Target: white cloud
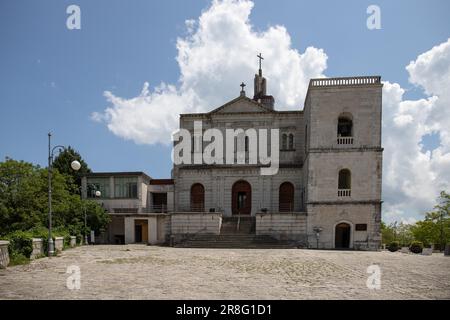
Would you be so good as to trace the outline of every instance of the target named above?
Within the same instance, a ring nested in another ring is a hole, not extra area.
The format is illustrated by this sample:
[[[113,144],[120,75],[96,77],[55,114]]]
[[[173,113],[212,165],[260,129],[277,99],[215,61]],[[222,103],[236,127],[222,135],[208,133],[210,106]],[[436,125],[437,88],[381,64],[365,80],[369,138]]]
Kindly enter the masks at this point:
[[[384,217],[390,220],[408,221],[413,216],[420,218],[420,214],[432,208],[438,195],[441,190],[449,190],[450,184],[450,113],[448,108],[450,104],[450,38],[448,41],[420,55],[406,67],[410,76],[408,81],[424,90],[428,97],[424,99],[414,100],[404,100],[403,96],[405,92],[398,84],[386,82],[383,91],[383,127],[384,167],[383,179]],[[422,147],[422,139],[426,134],[438,133],[441,140],[440,146],[431,151],[424,151]]]
[[[262,52],[265,59],[263,63],[263,72],[268,81],[268,92],[276,98],[276,109],[301,109],[310,78],[323,76],[326,65],[327,57],[323,50],[310,47],[301,54],[291,46],[291,39],[286,29],[281,26],[274,26],[262,31],[256,31],[248,20],[254,3],[249,1],[225,0],[213,1],[210,7],[202,13],[198,20],[186,20],[187,36],[177,40],[178,55],[177,59],[180,70],[179,86],[162,84],[151,91],[147,83],[139,96],[129,99],[118,97],[106,90],[105,94],[110,106],[100,113],[96,112],[91,115],[92,120],[104,122],[115,135],[141,144],[170,143],[171,134],[178,126],[179,113],[200,112],[209,111],[238,96],[240,89],[239,85],[243,80],[247,85],[247,96],[253,96],[253,78],[258,68],[257,53]]]

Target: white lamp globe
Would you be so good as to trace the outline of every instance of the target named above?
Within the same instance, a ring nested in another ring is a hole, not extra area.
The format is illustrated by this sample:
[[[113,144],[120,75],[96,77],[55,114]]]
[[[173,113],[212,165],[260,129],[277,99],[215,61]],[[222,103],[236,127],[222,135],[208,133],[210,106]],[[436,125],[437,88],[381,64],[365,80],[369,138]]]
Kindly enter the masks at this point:
[[[101,193],[98,189],[96,192],[95,190],[95,195],[96,197],[100,197],[101,195]]]
[[[75,160],[71,162],[71,168],[76,171],[78,171],[81,167],[81,165],[79,161]]]

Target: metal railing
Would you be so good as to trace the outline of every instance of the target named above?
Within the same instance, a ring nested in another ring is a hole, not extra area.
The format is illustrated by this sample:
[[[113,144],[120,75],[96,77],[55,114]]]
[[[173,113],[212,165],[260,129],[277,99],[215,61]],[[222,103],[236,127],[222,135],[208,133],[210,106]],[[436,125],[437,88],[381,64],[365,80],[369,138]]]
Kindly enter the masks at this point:
[[[112,208],[112,212],[115,213],[138,213],[139,208],[124,207],[120,207],[122,208]]]
[[[351,189],[338,189],[338,197],[350,197],[351,195]]]
[[[143,208],[142,211],[146,213],[167,213],[168,211],[167,205],[165,204],[162,204],[158,205],[154,205],[147,207]]]

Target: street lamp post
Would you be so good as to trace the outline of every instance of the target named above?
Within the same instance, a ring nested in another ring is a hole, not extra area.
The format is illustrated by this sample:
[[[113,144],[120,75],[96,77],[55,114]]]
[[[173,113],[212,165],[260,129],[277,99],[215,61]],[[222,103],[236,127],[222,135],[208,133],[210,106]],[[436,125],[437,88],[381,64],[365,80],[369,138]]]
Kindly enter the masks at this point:
[[[49,210],[48,217],[49,221],[48,250],[48,256],[51,257],[54,253],[54,245],[52,237],[52,165],[54,153],[55,149],[63,150],[67,149],[64,146],[58,145],[52,148],[51,147],[51,133],[48,133],[48,202]],[[71,162],[71,168],[76,171],[77,171],[81,168],[81,164],[76,160]]]
[[[323,229],[320,227],[314,227],[313,230],[315,232],[316,238],[316,246],[318,250],[319,248],[319,243],[320,233],[321,233]]]
[[[85,245],[89,244],[88,243],[87,226],[87,215],[86,206],[82,206],[84,207],[84,237]],[[95,190],[95,185],[93,185],[95,191],[94,193],[95,197],[100,197],[101,195],[101,191],[97,190]]]

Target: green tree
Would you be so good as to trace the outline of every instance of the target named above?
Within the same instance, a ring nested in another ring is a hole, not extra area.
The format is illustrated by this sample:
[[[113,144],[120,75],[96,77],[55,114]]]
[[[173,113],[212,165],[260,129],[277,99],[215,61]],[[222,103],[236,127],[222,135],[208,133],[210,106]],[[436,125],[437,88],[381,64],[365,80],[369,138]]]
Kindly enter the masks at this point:
[[[395,234],[395,229],[396,225],[393,223],[389,224],[391,225],[386,225],[386,223],[382,222],[381,223],[382,243],[384,244],[388,244],[395,240],[396,235]]]
[[[73,188],[72,192],[80,195],[81,181],[81,177],[91,172],[91,170],[81,156],[76,150],[69,146],[58,154],[55,158],[53,162],[53,168],[56,169],[61,173],[71,178],[70,184],[71,183],[75,184],[70,188]],[[75,172],[71,167],[71,163],[75,160],[80,162],[81,166],[79,170]]]
[[[445,244],[450,242],[450,195],[443,191],[442,191],[438,199],[438,204],[434,207],[434,211],[426,213],[424,220],[416,223],[411,230],[415,239],[422,242],[427,246],[434,244],[442,249]]]
[[[400,245],[403,246],[409,246],[412,241],[414,240],[414,236],[411,230],[413,226],[413,225],[401,222],[397,227],[396,230],[396,241],[399,241]]]
[[[0,235],[5,235],[17,230],[26,231],[31,229],[38,230],[42,234],[42,228],[48,227],[48,170],[25,162],[8,159],[4,162],[0,162]],[[86,207],[88,219],[88,226],[98,233],[105,228],[109,220],[109,216],[101,206],[93,201],[81,200],[79,195],[73,192],[73,181],[68,175],[64,175],[54,168],[52,175],[52,225],[56,228],[68,230],[75,235],[84,234],[84,212]]]
[[[30,228],[41,221],[42,217],[41,212],[42,206],[41,199],[38,195],[40,187],[39,168],[29,163],[8,159],[4,162],[0,162],[0,234],[5,234],[14,230],[25,230]]]

